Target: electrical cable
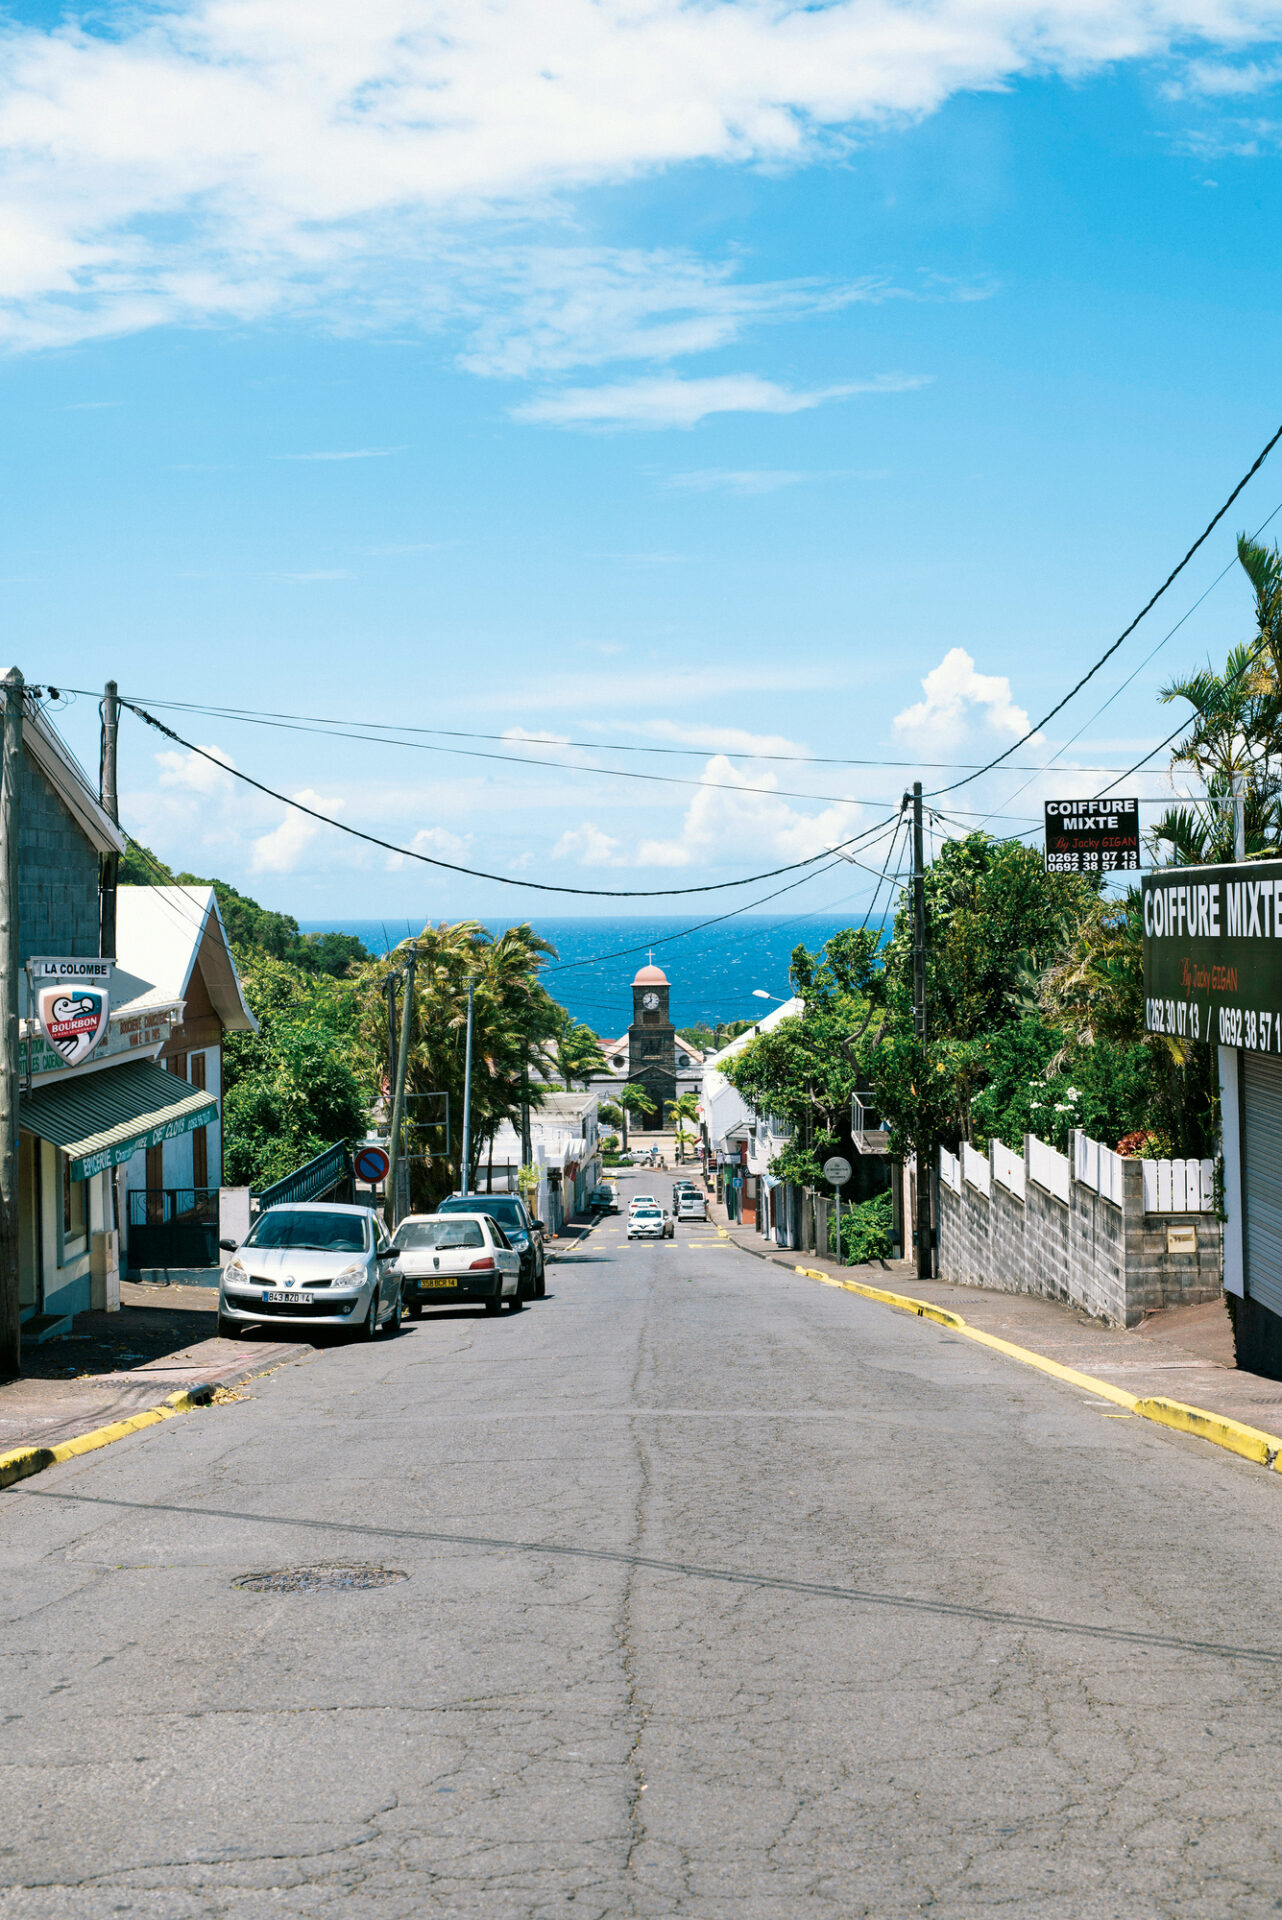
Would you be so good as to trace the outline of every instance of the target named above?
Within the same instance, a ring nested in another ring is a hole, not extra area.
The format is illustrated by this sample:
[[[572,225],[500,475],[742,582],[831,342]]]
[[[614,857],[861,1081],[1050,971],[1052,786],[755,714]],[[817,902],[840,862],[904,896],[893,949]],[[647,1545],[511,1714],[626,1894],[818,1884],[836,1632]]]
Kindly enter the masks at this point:
[[[537,746],[547,745],[597,751],[702,758],[717,752],[773,763],[926,770],[987,770],[981,763],[968,763],[831,757],[803,754],[768,753],[714,743],[705,747],[683,747],[562,739],[540,740],[532,736],[415,727],[404,723],[341,720],[269,710],[254,710],[129,695],[120,697],[122,704],[185,712],[255,724],[290,723],[287,730],[362,728],[367,731],[347,736],[380,744],[376,736],[382,733],[419,734],[436,738],[478,740],[500,744]],[[1118,770],[1112,767],[1088,767],[1077,770],[1089,773],[1110,773]],[[64,688],[65,692],[97,697],[91,690]],[[1015,771],[1038,771],[1022,766]]]
[[[730,881],[683,888],[645,889],[594,889],[523,879],[472,868],[399,845],[338,820],[272,788],[175,732],[140,706],[122,699],[120,704],[169,739],[233,777],[282,804],[354,838],[426,865],[501,884],[530,890],[597,898],[641,898],[680,897],[726,890],[814,867],[837,849],[830,849],[802,860]],[[889,822],[881,822],[841,843],[841,847],[854,846]]]
[[[959,780],[930,792],[926,797],[931,798],[953,791],[999,766],[1054,718],[1095,675],[1133,632],[1188,564],[1282,438],[1280,425],[1248,470],[1182,558],[1136,616],[1069,691],[1037,722],[1021,737],[983,766]]]

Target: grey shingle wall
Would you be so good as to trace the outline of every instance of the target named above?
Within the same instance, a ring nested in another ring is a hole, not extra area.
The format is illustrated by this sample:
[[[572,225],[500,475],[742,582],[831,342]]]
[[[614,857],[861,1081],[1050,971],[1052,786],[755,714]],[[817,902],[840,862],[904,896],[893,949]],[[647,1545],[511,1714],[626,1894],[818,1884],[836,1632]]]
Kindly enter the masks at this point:
[[[18,929],[20,962],[34,955],[97,956],[99,937],[98,857],[73,818],[29,756],[24,753],[20,805],[18,879]]]
[[[1138,1160],[1123,1165],[1123,1204],[1120,1208],[1073,1180],[1067,1205],[1028,1178],[1026,1149],[1026,1198],[1023,1202],[993,1180],[990,1198],[963,1181],[961,1195],[939,1180],[938,1277],[954,1283],[1036,1295],[1068,1302],[1114,1325],[1135,1325],[1148,1309],[1218,1299],[1222,1284],[1222,1230],[1220,1221],[1208,1215],[1145,1215],[1143,1208],[1142,1171]],[[1197,1250],[1190,1253],[1167,1252],[1167,1228],[1194,1226]]]

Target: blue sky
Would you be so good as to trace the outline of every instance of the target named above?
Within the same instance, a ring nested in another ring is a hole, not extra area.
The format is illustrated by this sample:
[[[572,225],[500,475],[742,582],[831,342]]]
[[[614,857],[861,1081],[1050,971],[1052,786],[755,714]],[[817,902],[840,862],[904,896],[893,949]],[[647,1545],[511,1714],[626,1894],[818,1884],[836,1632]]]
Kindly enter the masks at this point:
[[[768,754],[917,762],[984,760],[1051,705],[1147,598],[1279,423],[1278,6],[872,8],[500,0],[491,9],[391,0],[362,7],[226,0],[185,10],[12,8],[0,72],[0,401],[5,409],[5,584],[11,655],[32,681],[92,689],[110,675],[139,697],[483,733],[689,749],[688,758],[472,740],[483,760],[167,713],[171,725],[264,781],[399,844],[491,871],[588,888],[693,886],[802,859],[882,819],[910,770],[797,764]],[[121,748],[125,824],[173,864],[221,875],[302,917],[597,910],[406,863],[304,822],[127,721]],[[1232,575],[1047,776],[995,773],[944,803],[1010,831],[1047,795],[1095,791],[1087,766],[1125,766],[1175,724],[1153,697],[1164,676],[1247,636],[1250,598]],[[1036,768],[1084,724],[1282,499],[1282,456],[1275,456],[1186,575],[1092,688],[1015,761]],[[866,899],[865,876],[817,874],[789,906]],[[96,761],[94,704],[81,696],[60,722],[87,762]],[[613,779],[608,767],[678,775],[688,786]]]

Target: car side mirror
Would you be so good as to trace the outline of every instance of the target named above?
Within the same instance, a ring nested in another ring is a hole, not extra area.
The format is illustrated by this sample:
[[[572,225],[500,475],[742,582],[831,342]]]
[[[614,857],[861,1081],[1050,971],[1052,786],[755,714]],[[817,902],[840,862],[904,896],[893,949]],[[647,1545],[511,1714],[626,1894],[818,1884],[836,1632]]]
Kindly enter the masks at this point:
[[[233,1239],[220,1239],[219,1246],[222,1251],[230,1252],[234,1253],[237,1249],[239,1243]]]
[[[546,1231],[544,1223],[540,1220],[535,1219],[532,1223],[534,1230],[541,1233]]]
[[[393,1247],[386,1248],[377,1250],[376,1256],[377,1260],[382,1261],[396,1258],[400,1250]]]

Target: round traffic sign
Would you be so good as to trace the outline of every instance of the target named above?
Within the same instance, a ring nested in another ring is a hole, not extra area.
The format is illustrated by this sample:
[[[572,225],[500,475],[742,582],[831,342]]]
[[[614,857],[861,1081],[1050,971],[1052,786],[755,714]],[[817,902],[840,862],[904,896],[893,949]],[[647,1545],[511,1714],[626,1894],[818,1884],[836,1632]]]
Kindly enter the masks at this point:
[[[840,1187],[849,1182],[853,1170],[850,1162],[842,1156],[833,1156],[824,1163],[823,1174],[826,1181],[834,1187]]]
[[[363,1183],[369,1185],[376,1185],[386,1177],[390,1166],[390,1160],[386,1150],[374,1145],[367,1145],[358,1150],[354,1161],[356,1177]]]

